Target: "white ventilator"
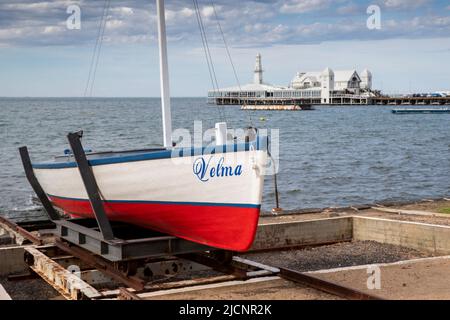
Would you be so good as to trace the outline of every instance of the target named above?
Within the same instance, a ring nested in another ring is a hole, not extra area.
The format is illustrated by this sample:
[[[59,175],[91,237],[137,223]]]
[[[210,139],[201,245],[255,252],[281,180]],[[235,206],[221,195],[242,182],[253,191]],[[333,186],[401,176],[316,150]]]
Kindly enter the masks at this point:
[[[221,123],[216,123],[215,127],[216,131],[216,145],[220,146],[221,145],[225,145],[227,142],[227,124],[224,122],[219,122]]]

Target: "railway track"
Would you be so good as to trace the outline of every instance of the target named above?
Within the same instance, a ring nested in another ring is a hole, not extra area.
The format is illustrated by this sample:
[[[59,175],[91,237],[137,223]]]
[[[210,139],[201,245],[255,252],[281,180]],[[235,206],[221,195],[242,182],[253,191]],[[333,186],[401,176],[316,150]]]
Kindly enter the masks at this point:
[[[337,283],[324,280],[310,274],[284,268],[279,268],[262,264],[255,261],[241,258],[237,256],[225,263],[207,254],[193,254],[180,257],[173,257],[165,261],[147,261],[133,262],[133,267],[120,266],[103,261],[99,261],[99,257],[89,257],[84,253],[80,254],[80,249],[65,251],[63,246],[59,243],[57,247],[50,246],[26,248],[25,258],[34,274],[42,278],[59,292],[67,299],[101,299],[142,300],[147,293],[162,292],[173,289],[192,288],[208,285],[219,285],[238,280],[242,281],[243,285],[251,279],[270,279],[277,277],[296,283],[300,287],[308,287],[340,298],[352,300],[384,300],[380,297],[363,292]],[[182,272],[186,275],[191,270],[198,270],[202,268],[211,269],[222,273],[224,275],[198,278],[174,282],[162,282],[156,285],[148,277],[147,281],[139,276],[144,273],[138,270],[152,270],[153,276],[165,277],[169,279],[178,275]],[[110,286],[114,282],[117,289],[101,290],[94,289],[103,284]],[[73,265],[79,265],[83,266],[75,278],[74,273],[68,272]],[[154,270],[160,265],[160,272]],[[198,266],[194,269],[192,265]]]
[[[144,299],[147,293],[163,292],[172,289],[191,288],[195,289],[207,285],[224,285],[228,283],[237,281],[243,285],[254,280],[260,280],[277,278],[286,280],[294,283],[300,287],[306,287],[345,299],[358,300],[382,300],[381,297],[353,289],[334,282],[326,281],[310,274],[293,270],[271,266],[237,256],[225,251],[211,252],[202,252],[155,258],[113,262],[57,237],[49,245],[42,245],[43,241],[37,234],[17,225],[13,222],[3,219],[1,223],[14,233],[29,241],[23,247],[25,261],[29,267],[28,272],[10,277],[10,281],[20,281],[40,277],[67,299],[77,300],[84,299],[118,299],[133,300]],[[196,271],[206,271],[213,270],[222,274],[179,281],[164,281],[180,275],[188,275]],[[34,231],[39,230],[39,226],[34,226]],[[155,284],[155,279],[162,281]]]

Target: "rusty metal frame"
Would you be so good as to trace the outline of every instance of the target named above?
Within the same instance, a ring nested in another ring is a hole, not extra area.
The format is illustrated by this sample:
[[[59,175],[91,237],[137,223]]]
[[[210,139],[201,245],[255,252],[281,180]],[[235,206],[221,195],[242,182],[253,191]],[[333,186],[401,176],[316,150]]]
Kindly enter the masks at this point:
[[[92,299],[96,299],[101,297],[101,294],[94,288],[66,269],[61,266],[36,248],[32,247],[25,247],[25,260],[33,271],[54,288],[64,297],[69,300]]]
[[[58,239],[56,239],[56,246],[63,251],[79,259],[87,265],[100,271],[109,277],[116,281],[124,284],[136,290],[143,290],[147,281],[137,276],[137,270],[139,265],[144,266],[147,264],[147,259],[140,260],[113,262],[106,259],[80,247]],[[176,265],[176,268],[180,268],[180,265],[173,262],[168,262],[168,264]]]
[[[144,289],[145,281],[139,278],[134,276],[130,276],[119,270],[113,263],[82,248],[75,246],[63,241],[56,239],[56,246],[62,250],[78,258],[94,268],[101,270],[105,274],[116,280],[125,284],[135,289],[136,290],[140,290]]]

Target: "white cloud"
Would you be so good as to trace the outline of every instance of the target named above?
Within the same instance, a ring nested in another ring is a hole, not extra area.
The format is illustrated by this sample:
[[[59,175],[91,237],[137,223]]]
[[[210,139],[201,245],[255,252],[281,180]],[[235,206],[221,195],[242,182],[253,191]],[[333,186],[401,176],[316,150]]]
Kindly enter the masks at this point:
[[[286,3],[282,4],[280,11],[282,13],[305,13],[322,9],[327,8],[329,7],[331,2],[328,0],[291,0]]]
[[[108,20],[106,24],[106,28],[109,29],[117,29],[122,28],[126,26],[125,22],[122,20],[115,19],[111,20]]]
[[[213,16],[214,12],[214,8],[211,6],[205,6],[201,11],[202,16],[203,16],[207,18],[209,18]]]
[[[166,9],[166,20],[168,24],[175,24],[173,23],[181,24],[186,23],[186,20],[190,19],[194,16],[195,12],[194,10],[186,7],[184,7],[184,8],[176,10],[174,10]],[[194,21],[193,18],[192,21]]]
[[[114,13],[118,14],[122,16],[130,16],[134,14],[134,12],[133,8],[127,7],[118,7],[116,8],[111,8],[110,11]]]
[[[431,1],[429,0],[384,0],[384,5],[388,8],[416,8],[424,5],[429,3]]]
[[[4,4],[1,6],[5,9],[10,10],[47,10],[59,8],[63,7],[67,8],[70,4],[74,4],[73,3],[72,1],[60,0],[57,0],[53,1],[40,1],[28,3],[24,3],[24,2]]]
[[[325,41],[359,40],[445,36],[450,34],[449,18],[436,8],[416,17],[409,15],[402,16],[396,15],[397,9],[423,5],[432,0],[370,0],[366,3],[353,0],[291,0],[263,1],[247,0],[243,1],[217,0],[216,8],[222,28],[230,45],[236,47],[261,47],[281,44],[318,43]],[[66,12],[67,5],[73,1],[58,0],[52,1],[19,0],[13,4],[0,3],[0,46],[25,46],[91,44],[96,39],[103,10],[104,1],[81,1],[82,15],[82,29],[76,33],[63,27],[68,16]],[[109,13],[105,41],[109,43],[133,43],[154,41],[156,34],[156,10],[154,4],[135,0],[115,0]],[[173,0],[167,2],[166,12],[169,40],[183,46],[199,45],[200,39],[194,8],[184,0]],[[374,2],[385,5],[385,10],[395,13],[387,20],[383,20],[383,29],[376,32],[369,32],[365,25],[366,14],[365,9],[367,4]],[[208,38],[212,45],[223,43],[218,31],[213,8],[207,4],[200,7]],[[294,15],[285,15],[288,13],[302,13],[302,18],[296,19]]]
[[[43,33],[48,35],[50,34],[54,34],[59,33],[65,31],[65,29],[63,27],[59,26],[46,26],[43,31]]]
[[[193,9],[187,8],[182,8],[184,9],[180,10],[180,15],[184,17],[188,17],[188,18],[193,16],[195,13]]]
[[[343,6],[338,7],[336,11],[340,14],[343,15],[350,15],[358,13],[364,12],[359,5],[357,5],[353,3],[350,3]]]

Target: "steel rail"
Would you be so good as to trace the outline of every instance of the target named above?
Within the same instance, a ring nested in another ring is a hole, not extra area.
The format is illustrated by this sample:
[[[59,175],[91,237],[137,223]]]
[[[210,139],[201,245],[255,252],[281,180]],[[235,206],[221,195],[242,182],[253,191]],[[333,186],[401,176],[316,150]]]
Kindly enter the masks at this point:
[[[43,243],[42,239],[38,236],[30,232],[8,219],[1,216],[0,217],[0,224],[2,224],[9,228],[14,232],[15,232],[21,236],[34,244],[38,245],[42,245]]]
[[[384,298],[342,285],[334,282],[321,279],[303,272],[298,271],[285,268],[281,268],[270,266],[251,260],[238,257],[234,257],[231,263],[227,266],[222,265],[213,259],[204,255],[196,254],[185,257],[187,258],[206,265],[209,266],[218,271],[226,273],[231,273],[248,279],[271,275],[279,277],[320,291],[346,299],[353,300],[384,300]]]
[[[114,264],[98,256],[94,255],[88,251],[79,247],[68,244],[64,242],[59,239],[56,239],[55,243],[57,247],[66,252],[78,258],[83,261],[87,264],[103,273],[120,282],[134,289],[139,291],[144,289],[145,285],[145,281],[135,276],[126,275],[125,273],[114,267]]]
[[[331,281],[321,279],[311,275],[293,270],[285,268],[280,268],[279,276],[284,279],[292,281],[311,288],[347,299],[352,300],[385,300],[384,298],[374,295],[370,294],[345,286],[339,284]]]

